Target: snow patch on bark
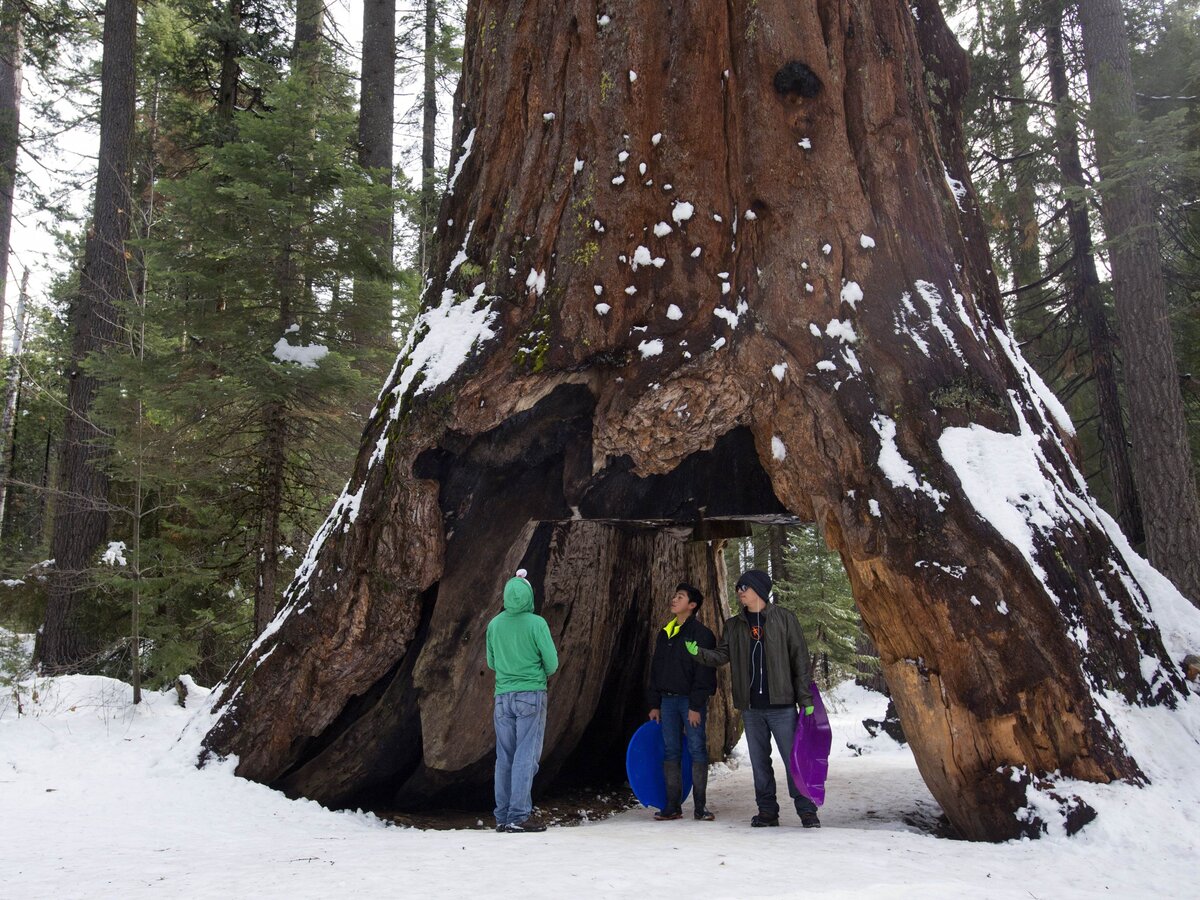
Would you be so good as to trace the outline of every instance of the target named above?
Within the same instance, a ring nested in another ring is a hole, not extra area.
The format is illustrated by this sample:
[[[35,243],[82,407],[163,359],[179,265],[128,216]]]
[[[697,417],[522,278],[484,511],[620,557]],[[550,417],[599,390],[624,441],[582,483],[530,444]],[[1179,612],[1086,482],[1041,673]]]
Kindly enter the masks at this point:
[[[948,169],[943,163],[943,170],[945,182],[954,199],[959,210],[964,210],[962,203],[967,194],[967,190],[963,182],[952,177]]]
[[[944,501],[948,499],[947,495],[933,487],[926,479],[919,478],[913,467],[901,453],[896,440],[897,429],[894,419],[877,413],[870,422],[882,441],[877,464],[892,485],[898,488],[904,488],[914,493],[922,493],[933,499],[939,511],[945,511]]]
[[[458,159],[448,184],[447,193],[453,193],[456,183],[466,161],[469,157],[471,153],[476,133],[476,129],[472,128],[465,139]]]
[[[1045,409],[1053,418],[1061,430],[1073,436],[1076,432],[1068,412],[1039,375],[1025,359],[1014,339],[1005,331],[998,327],[994,327],[993,332],[999,344],[1030,391],[1042,404]]]
[[[422,313],[416,321],[410,334],[411,350],[401,353],[410,360],[393,391],[399,401],[405,396],[419,373],[425,376],[416,393],[425,393],[447,381],[454,375],[476,347],[496,336],[491,327],[498,314],[492,308],[493,297],[484,295],[485,284],[480,283],[469,298],[458,298],[452,289],[443,290],[441,304]],[[534,280],[533,287],[544,290],[545,276],[530,270]],[[401,413],[398,402],[391,412],[394,419]]]
[[[929,281],[917,280],[914,285],[918,294],[925,302],[929,310],[930,321],[936,330],[940,333],[947,344],[959,359],[965,362],[965,357],[954,336],[952,331],[942,318],[940,312],[943,300],[936,286]]]
[[[857,336],[852,324],[849,320],[840,320],[835,318],[828,323],[825,329],[825,334],[830,337],[836,338],[845,343],[853,343],[857,342]],[[819,329],[814,332],[819,334]]]
[[[680,223],[690,220],[694,213],[694,205],[685,201],[679,201],[674,206],[672,210],[672,218],[676,223]]]

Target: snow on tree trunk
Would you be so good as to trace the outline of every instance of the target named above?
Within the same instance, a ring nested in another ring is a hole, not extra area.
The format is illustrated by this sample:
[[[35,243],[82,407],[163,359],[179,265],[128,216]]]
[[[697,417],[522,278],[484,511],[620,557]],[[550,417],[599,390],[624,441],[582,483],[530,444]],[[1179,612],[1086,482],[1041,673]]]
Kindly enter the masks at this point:
[[[1066,451],[1072,425],[1005,331],[983,230],[967,181],[953,107],[966,75],[936,5],[866,2],[631,4],[597,18],[593,4],[537,2],[470,4],[448,195],[441,209],[439,250],[422,313],[370,420],[355,470],[288,590],[284,608],[219,691],[204,754],[238,754],[238,774],[328,801],[387,795],[415,804],[458,791],[486,795],[490,768],[490,677],[482,665],[485,623],[497,611],[502,581],[521,563],[530,569],[565,662],[550,684],[549,769],[618,770],[649,645],[672,581],[691,574],[714,596],[723,580],[719,555],[681,537],[720,538],[730,519],[817,521],[842,556],[924,778],[958,830],[980,840],[1036,832],[1059,812],[1074,828],[1092,812],[1053,783],[1060,776],[1100,782],[1143,777],[1099,702],[1105,692],[1144,704],[1172,702],[1183,683],[1163,648],[1142,591]]]

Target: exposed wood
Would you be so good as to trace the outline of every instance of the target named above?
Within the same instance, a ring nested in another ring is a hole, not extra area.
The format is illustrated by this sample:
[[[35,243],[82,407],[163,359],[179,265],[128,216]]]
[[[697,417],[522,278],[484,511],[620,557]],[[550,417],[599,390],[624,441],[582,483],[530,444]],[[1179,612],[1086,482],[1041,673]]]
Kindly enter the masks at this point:
[[[703,562],[710,596],[725,582],[718,554],[672,540],[707,519],[814,520],[841,555],[923,776],[958,831],[983,840],[1037,832],[1047,812],[1027,808],[1026,786],[1052,792],[1059,777],[1098,781],[1143,777],[1092,693],[1104,689],[1140,703],[1173,702],[1183,685],[1145,613],[1143,600],[1068,454],[1051,409],[1004,327],[985,237],[966,177],[957,118],[966,66],[935,5],[853,1],[640,3],[602,23],[589,3],[471,3],[455,128],[454,184],[439,213],[440,244],[415,345],[404,352],[368,426],[353,475],[285,595],[286,606],[218,692],[204,754],[237,754],[238,774],[332,802],[389,795],[413,806],[463,792],[483,806],[490,763],[488,676],[478,668],[482,632],[505,577],[521,563],[530,569],[563,650],[564,674],[551,682],[551,710],[570,693],[580,719],[554,722],[546,744],[547,778],[589,753],[587,769],[610,767],[634,720],[622,698],[636,681],[655,626],[644,600]],[[1045,482],[1051,508],[1018,546],[984,516],[944,449],[951,440],[989,439]],[[471,358],[449,377],[437,364],[474,317],[488,325]],[[1077,828],[1091,811],[1059,788],[1064,819]],[[1142,657],[1158,659],[1164,674],[1146,683]]]

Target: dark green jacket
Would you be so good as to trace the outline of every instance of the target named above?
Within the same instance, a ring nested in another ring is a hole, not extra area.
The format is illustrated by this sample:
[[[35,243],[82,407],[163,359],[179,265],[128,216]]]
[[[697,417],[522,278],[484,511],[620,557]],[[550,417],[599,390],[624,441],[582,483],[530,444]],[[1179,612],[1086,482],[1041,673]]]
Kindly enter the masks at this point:
[[[769,603],[761,613],[765,635],[764,644],[767,675],[767,686],[772,704],[812,705],[809,687],[811,680],[809,651],[799,623],[792,611]],[[739,710],[749,709],[751,637],[749,620],[743,608],[743,614],[726,619],[722,635],[714,650],[698,649],[697,662],[714,667],[730,664],[733,700]]]

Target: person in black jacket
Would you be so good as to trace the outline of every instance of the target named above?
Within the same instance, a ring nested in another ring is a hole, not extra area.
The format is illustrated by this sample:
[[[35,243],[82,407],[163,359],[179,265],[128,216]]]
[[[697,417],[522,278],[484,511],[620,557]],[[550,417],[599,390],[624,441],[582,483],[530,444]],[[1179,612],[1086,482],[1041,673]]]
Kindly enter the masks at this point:
[[[682,818],[682,740],[685,733],[692,766],[694,819],[711,822],[715,816],[706,808],[706,792],[708,772],[705,725],[708,700],[716,691],[715,670],[698,664],[684,645],[690,642],[707,649],[715,649],[716,641],[713,632],[697,620],[695,613],[704,601],[703,593],[689,583],[680,583],[668,606],[675,617],[658,633],[651,665],[650,683],[648,691],[649,719],[662,722],[665,748],[664,773],[667,789],[667,805],[654,816],[660,821]]]
[[[815,714],[809,686],[812,679],[810,654],[801,628],[793,612],[769,602],[772,582],[767,572],[752,569],[740,575],[735,588],[743,613],[727,619],[721,640],[714,651],[695,644],[685,646],[702,665],[715,667],[730,664],[734,705],[741,711],[752,766],[758,812],[751,820],[751,827],[779,826],[779,810],[771,749],[772,738],[785,762],[791,753],[800,710],[806,717]],[[798,790],[786,765],[788,791],[804,828],[820,828],[816,805]]]

